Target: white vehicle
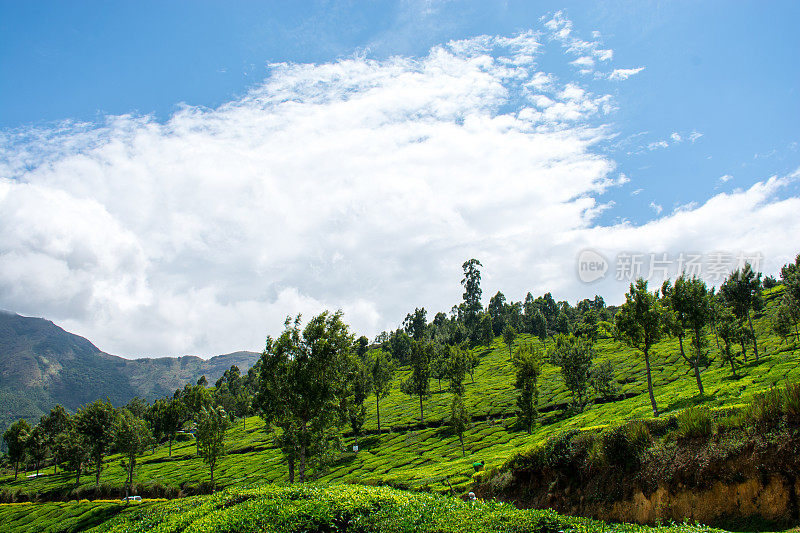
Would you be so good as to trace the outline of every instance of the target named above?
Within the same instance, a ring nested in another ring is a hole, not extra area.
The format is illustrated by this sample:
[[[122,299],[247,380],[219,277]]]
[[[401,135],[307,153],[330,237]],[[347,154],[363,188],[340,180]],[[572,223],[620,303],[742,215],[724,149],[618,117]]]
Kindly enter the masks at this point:
[[[137,496],[129,496],[122,498],[122,501],[128,501],[141,502],[142,499],[141,496],[135,495]]]

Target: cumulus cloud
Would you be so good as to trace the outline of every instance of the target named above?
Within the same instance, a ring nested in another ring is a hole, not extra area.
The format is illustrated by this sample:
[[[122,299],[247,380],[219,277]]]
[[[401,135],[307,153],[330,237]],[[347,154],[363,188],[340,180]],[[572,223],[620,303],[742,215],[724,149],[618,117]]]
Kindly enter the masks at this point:
[[[434,48],[426,57],[375,61],[361,56],[325,64],[274,64],[265,80],[242,97],[214,109],[186,106],[162,123],[150,117],[116,116],[98,125],[64,123],[52,127],[2,132],[0,151],[0,308],[50,318],[96,342],[102,350],[129,356],[193,353],[207,356],[239,349],[262,349],[266,335],[278,333],[286,315],[341,308],[356,332],[371,335],[398,325],[410,309],[446,310],[461,299],[460,263],[473,256],[484,262],[484,295],[500,290],[517,300],[527,291],[551,290],[560,298],[584,297],[600,290],[583,286],[573,274],[575,251],[594,245],[605,253],[638,247],[756,246],[770,257],[787,247],[786,235],[798,235],[797,198],[777,199],[777,190],[787,183],[777,178],[641,226],[597,226],[597,217],[613,205],[600,195],[629,181],[598,145],[612,135],[599,122],[615,108],[611,97],[536,69],[539,35],[531,31],[510,37],[479,37]],[[725,217],[734,217],[742,231],[735,235]]]

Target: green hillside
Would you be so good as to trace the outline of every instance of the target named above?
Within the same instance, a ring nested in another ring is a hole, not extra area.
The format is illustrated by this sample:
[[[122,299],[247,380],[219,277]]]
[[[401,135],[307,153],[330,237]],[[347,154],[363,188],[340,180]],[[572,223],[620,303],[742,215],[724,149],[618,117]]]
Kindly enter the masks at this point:
[[[515,452],[567,428],[589,428],[652,415],[644,381],[644,364],[640,353],[612,339],[600,339],[596,345],[596,359],[612,361],[621,396],[620,400],[592,405],[577,415],[566,410],[569,397],[558,369],[546,364],[540,379],[540,417],[531,436],[516,427],[512,368],[508,350],[499,337],[490,346],[475,348],[481,356],[474,383],[467,379],[465,400],[473,420],[465,436],[466,456],[462,457],[458,441],[446,425],[449,412],[450,392],[435,392],[426,402],[426,424],[420,427],[418,401],[400,392],[398,386],[409,370],[403,367],[397,374],[390,395],[381,402],[382,434],[376,434],[375,398],[371,398],[366,429],[368,434],[360,439],[360,451],[352,453],[353,438],[345,435],[342,452],[319,478],[326,482],[353,482],[457,493],[468,489],[475,461],[484,461],[487,466],[501,465]],[[721,361],[713,338],[708,338],[714,360],[702,374],[707,396],[699,397],[689,367],[679,358],[676,339],[663,340],[652,352],[656,399],[663,414],[674,413],[694,404],[713,406],[738,405],[747,397],[788,380],[800,381],[800,351],[794,340],[783,341],[772,332],[771,318],[783,289],[779,287],[765,292],[765,308],[754,320],[762,355],[758,362],[751,360],[741,368],[740,379],[733,379],[729,368]],[[273,433],[263,431],[263,423],[255,416],[235,425],[227,436],[228,454],[216,469],[217,482],[223,486],[287,480],[287,470],[283,457],[273,446]],[[143,456],[135,479],[150,493],[178,492],[193,493],[208,479],[208,468],[197,456],[193,441],[174,444],[171,458],[164,445]],[[62,494],[73,488],[73,477],[70,473],[47,474],[35,480],[22,477],[16,482],[8,474],[0,479],[1,490],[31,494],[54,492]],[[122,486],[124,477],[119,456],[111,456],[100,478],[106,492]],[[74,495],[90,490],[93,485],[91,476],[84,476]],[[521,335],[516,344],[540,341]],[[431,389],[439,391],[435,380]]]

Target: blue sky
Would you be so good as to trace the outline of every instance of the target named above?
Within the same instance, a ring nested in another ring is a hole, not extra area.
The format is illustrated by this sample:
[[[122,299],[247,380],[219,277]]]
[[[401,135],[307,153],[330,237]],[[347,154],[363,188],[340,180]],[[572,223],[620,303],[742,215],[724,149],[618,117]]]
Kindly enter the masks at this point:
[[[0,183],[0,202],[7,224],[0,223],[0,307],[59,320],[113,352],[134,356],[189,351],[208,355],[229,349],[252,348],[289,313],[342,306],[360,329],[370,334],[395,325],[416,305],[444,311],[459,299],[459,264],[474,255],[486,262],[486,296],[501,288],[514,300],[529,290],[553,290],[559,298],[576,299],[602,292],[609,302],[621,298],[620,283],[590,287],[563,279],[580,247],[594,246],[609,258],[621,250],[666,251],[725,249],[763,252],[769,272],[800,249],[791,216],[798,198],[797,171],[800,166],[800,38],[795,26],[800,17],[798,2],[243,2],[0,2]],[[388,204],[381,211],[410,219],[392,230],[366,206],[377,194],[412,200],[402,208]],[[451,139],[480,148],[491,188],[459,166],[467,156]],[[421,146],[389,169],[380,163],[391,154],[399,127]],[[245,207],[252,194],[276,202],[261,223],[277,231],[258,234],[249,222],[259,215]],[[531,121],[504,141],[483,134],[513,117]],[[282,207],[306,203],[316,208],[301,220]],[[154,328],[152,336],[141,340],[127,323]],[[222,155],[198,169],[196,161],[224,145]],[[457,197],[440,214],[418,197],[434,203]],[[267,318],[236,325],[245,312],[259,312]],[[208,212],[214,198],[227,202],[216,216]],[[406,94],[408,77],[419,77],[416,92]],[[321,239],[320,228],[330,228],[337,238]],[[94,212],[84,228],[74,217]],[[528,57],[516,37],[537,50]],[[459,109],[447,110],[448,98],[459,98]],[[173,315],[194,311],[186,325]],[[734,229],[748,219],[764,226]],[[341,108],[362,118],[351,124]],[[479,43],[482,35],[495,39],[490,47]],[[283,152],[268,152],[290,138]],[[503,70],[515,60],[519,74]],[[210,190],[211,199],[192,196]],[[257,165],[273,165],[261,175]]]
[[[11,128],[66,119],[96,121],[106,114],[153,114],[163,121],[181,104],[215,107],[243,93],[266,75],[268,62],[327,62],[358,53],[381,59],[394,55],[424,56],[433,45],[482,34],[509,35],[535,27],[542,16],[562,10],[587,37],[598,30],[618,63],[647,68],[634,79],[614,90],[621,107],[612,122],[621,139],[640,133],[634,142],[608,147],[621,169],[633,180],[628,189],[611,195],[617,207],[604,215],[605,220],[628,219],[639,223],[654,216],[652,201],[666,209],[704,199],[720,188],[745,187],[769,175],[786,173],[800,165],[800,60],[799,5],[795,2],[604,1],[600,2],[241,2],[233,9],[224,2],[134,2],[109,4],[100,2],[3,2],[0,11],[0,95],[0,128]],[[637,151],[643,145],[669,139],[673,131],[686,136],[695,131],[704,134],[698,142],[665,149]],[[564,76],[572,75],[563,64],[554,64],[551,71]],[[717,180],[724,175],[733,176],[726,184]],[[627,194],[641,188],[646,189],[633,197]]]

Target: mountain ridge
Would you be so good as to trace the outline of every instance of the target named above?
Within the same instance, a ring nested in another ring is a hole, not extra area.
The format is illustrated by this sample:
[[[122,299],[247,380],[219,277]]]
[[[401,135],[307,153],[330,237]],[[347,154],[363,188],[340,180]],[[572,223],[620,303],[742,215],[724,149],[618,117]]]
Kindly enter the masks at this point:
[[[252,366],[260,355],[256,352],[238,351],[205,359],[192,355],[168,357],[128,359],[104,352],[87,339],[67,331],[51,321],[43,318],[23,316],[6,310],[0,310],[0,428],[4,428],[15,419],[24,418],[33,423],[57,403],[73,412],[82,405],[100,398],[109,398],[114,405],[123,405],[137,395],[150,401],[159,397],[170,396],[187,382],[194,382],[204,374],[211,384],[234,363],[243,373]]]

